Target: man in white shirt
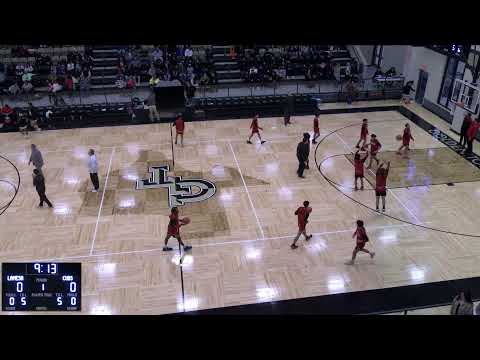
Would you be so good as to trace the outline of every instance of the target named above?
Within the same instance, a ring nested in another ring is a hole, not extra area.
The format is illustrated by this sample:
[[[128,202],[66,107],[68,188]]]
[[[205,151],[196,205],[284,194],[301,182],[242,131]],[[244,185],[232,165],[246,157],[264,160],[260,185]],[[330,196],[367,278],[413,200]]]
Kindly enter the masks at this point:
[[[90,178],[94,187],[95,188],[91,191],[93,192],[98,192],[99,188],[98,169],[98,165],[96,157],[93,149],[90,149],[88,153],[89,157],[88,164],[88,169],[90,174]]]
[[[184,56],[188,58],[188,57],[192,57],[193,56],[193,52],[191,48],[189,47],[188,47],[185,49]]]

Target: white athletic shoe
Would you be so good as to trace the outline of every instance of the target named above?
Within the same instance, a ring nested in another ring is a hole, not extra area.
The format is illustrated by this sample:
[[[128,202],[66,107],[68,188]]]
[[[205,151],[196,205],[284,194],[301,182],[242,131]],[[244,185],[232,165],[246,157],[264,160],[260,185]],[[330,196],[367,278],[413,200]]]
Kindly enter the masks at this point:
[[[98,192],[98,190],[94,189],[92,189],[93,194],[94,193]]]
[[[354,265],[354,262],[350,260],[351,261],[348,261],[344,264],[347,265]]]

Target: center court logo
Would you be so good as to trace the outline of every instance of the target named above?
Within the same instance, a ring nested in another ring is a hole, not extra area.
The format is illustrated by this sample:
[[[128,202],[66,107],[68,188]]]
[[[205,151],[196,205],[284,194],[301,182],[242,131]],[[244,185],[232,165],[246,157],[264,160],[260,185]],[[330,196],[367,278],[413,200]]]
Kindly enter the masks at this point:
[[[176,176],[172,177],[167,175],[170,166],[166,165],[164,166],[153,166],[149,168],[150,175],[149,179],[137,180],[136,187],[137,190],[156,188],[166,188],[168,191],[169,206],[171,207],[182,206],[188,203],[198,202],[206,200],[213,196],[216,191],[216,187],[212,182],[202,179],[196,179],[182,180],[182,176]],[[200,189],[199,191],[194,192],[193,187]]]

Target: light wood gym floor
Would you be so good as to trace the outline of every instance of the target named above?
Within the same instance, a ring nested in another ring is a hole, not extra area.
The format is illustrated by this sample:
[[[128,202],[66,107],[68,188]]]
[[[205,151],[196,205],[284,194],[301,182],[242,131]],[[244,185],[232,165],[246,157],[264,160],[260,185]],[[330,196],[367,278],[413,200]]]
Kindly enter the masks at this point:
[[[305,131],[312,132],[312,115],[293,118],[293,125],[285,129],[282,118],[261,118],[262,136],[268,141],[262,146],[255,137],[253,145],[246,144],[251,119],[186,123],[185,147],[175,146],[175,174],[190,178],[203,178],[216,183],[217,192],[210,200],[180,207],[180,215],[190,217],[192,223],[182,228],[183,240],[194,248],[183,260],[184,296],[183,301],[178,252],[163,253],[162,249],[168,218],[167,189],[135,190],[135,179],[146,178],[149,165],[171,165],[172,156],[169,125],[159,124],[47,131],[33,134],[27,139],[18,133],[0,134],[0,154],[9,158],[20,170],[22,184],[15,202],[0,218],[0,262],[58,261],[82,263],[82,314],[159,314],[370,289],[480,276],[480,240],[476,238],[428,230],[377,214],[351,201],[328,183],[316,169],[313,161],[315,148],[311,146],[311,169],[305,171],[306,179],[296,177],[296,146]],[[480,195],[480,171],[410,121],[414,140],[411,161],[403,160],[394,153],[399,144],[395,139],[408,120],[395,111],[378,112],[322,115],[320,119],[321,137],[348,124],[360,125],[342,130],[326,138],[317,149],[318,160],[337,154],[349,155],[358,140],[361,120],[366,117],[371,121],[370,132],[376,133],[383,146],[379,158],[392,161],[391,188],[387,196],[387,214],[406,221],[452,232],[480,234],[478,199]],[[375,199],[368,181],[364,192],[348,189],[353,183],[353,166],[345,155],[326,160],[321,168],[329,178],[346,187],[341,190],[367,206],[374,207]],[[32,167],[28,165],[30,143],[35,143],[44,155],[47,194],[55,209],[37,208],[38,198],[31,181]],[[354,246],[352,236],[356,219],[363,219],[371,241],[367,245],[378,254],[373,260],[359,253],[355,266],[345,266]],[[305,200],[309,200],[313,209],[307,229],[315,235],[310,242],[299,241],[300,247],[294,251],[289,248],[298,226],[293,212]],[[92,194],[86,164],[88,148],[95,148],[100,167],[100,191]],[[413,103],[409,108],[456,139],[444,121]],[[14,179],[14,171],[1,161],[0,178]],[[12,193],[9,187],[0,184],[0,200],[8,199]],[[354,104],[359,107],[398,104],[391,101]],[[434,185],[409,187],[413,181],[421,182],[427,176]],[[325,104],[324,108],[344,108],[346,104]],[[456,186],[446,186],[444,182],[454,182]]]

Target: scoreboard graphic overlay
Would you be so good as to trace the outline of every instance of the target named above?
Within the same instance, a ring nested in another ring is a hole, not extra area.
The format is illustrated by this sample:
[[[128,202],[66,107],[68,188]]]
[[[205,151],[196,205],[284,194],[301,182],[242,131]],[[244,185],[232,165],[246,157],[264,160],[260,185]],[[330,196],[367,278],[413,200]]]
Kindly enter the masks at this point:
[[[81,263],[2,263],[2,311],[81,311]]]

